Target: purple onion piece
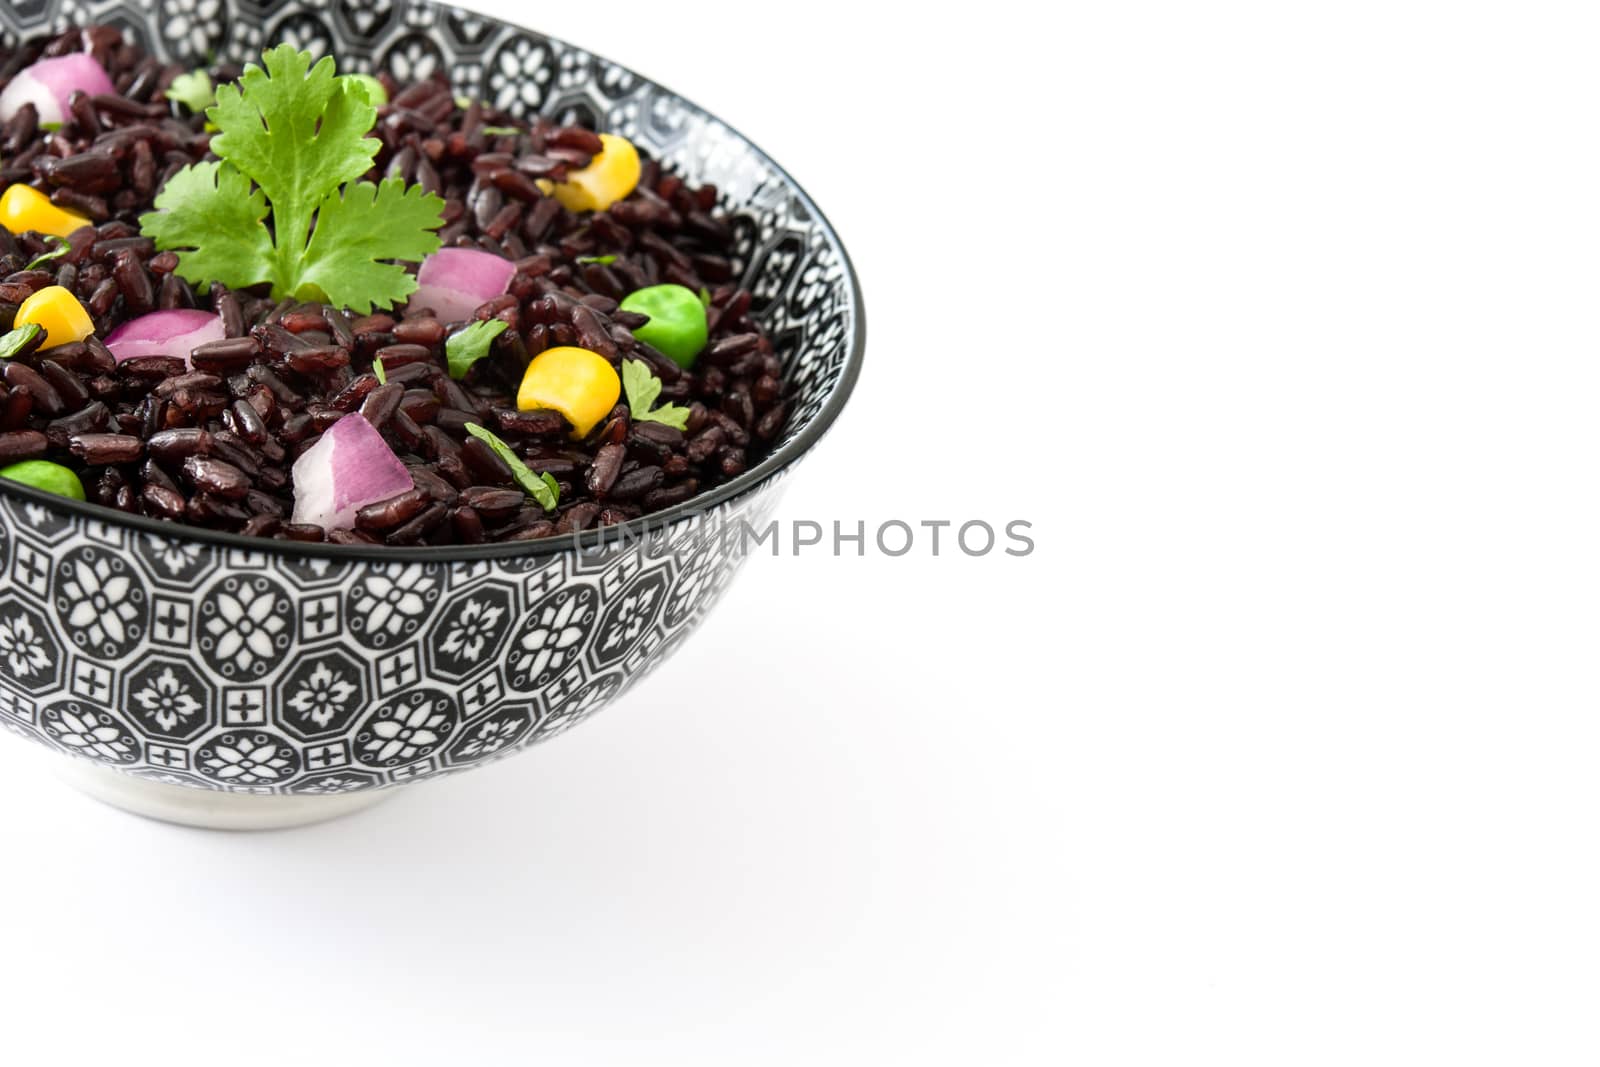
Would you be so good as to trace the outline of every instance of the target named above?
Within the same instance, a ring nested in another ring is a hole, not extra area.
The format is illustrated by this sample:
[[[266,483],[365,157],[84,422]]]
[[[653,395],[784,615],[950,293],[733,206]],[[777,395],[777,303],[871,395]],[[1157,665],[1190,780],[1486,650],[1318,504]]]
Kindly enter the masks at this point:
[[[353,528],[356,512],[368,505],[381,502],[415,488],[409,472],[366,418],[357,413],[342,418],[296,461],[292,471],[295,499],[292,523],[316,525],[328,531]]]
[[[193,349],[203,344],[225,339],[225,326],[220,316],[209,312],[185,309],[173,309],[154,312],[129,321],[112,332],[105,343],[118,362],[133,358],[154,355],[177,356],[189,361]]]
[[[516,272],[516,263],[492,253],[471,249],[447,248],[431,254],[422,262],[417,277],[419,289],[410,298],[411,306],[431,308],[442,322],[466,321],[479,306],[505,293]]]
[[[64,123],[68,110],[68,100],[73,90],[81,90],[91,96],[116,92],[115,88],[105,69],[88,54],[77,53],[58,57],[43,59],[17,73],[0,95],[0,122],[8,122],[27,102],[35,105],[41,125],[58,125]]]

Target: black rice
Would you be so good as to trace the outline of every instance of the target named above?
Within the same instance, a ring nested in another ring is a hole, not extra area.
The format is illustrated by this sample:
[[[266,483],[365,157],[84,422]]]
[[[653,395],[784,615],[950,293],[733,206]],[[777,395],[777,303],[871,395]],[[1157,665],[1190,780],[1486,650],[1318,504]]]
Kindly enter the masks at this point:
[[[43,130],[31,106],[0,127],[0,183],[26,182],[95,223],[69,237],[64,254],[27,268],[54,245],[36,233],[0,234],[0,329],[9,328],[20,303],[48,284],[71,289],[95,321],[96,336],[78,344],[23,351],[0,367],[0,464],[43,457],[77,470],[91,501],[138,514],[257,536],[345,544],[435,545],[536,539],[625,521],[678,504],[747,470],[781,432],[785,417],[782,360],[751,312],[753,295],[739,285],[734,229],[718,212],[718,190],[690,184],[647,158],[636,192],[603,212],[575,215],[539,189],[538,180],[562,180],[602,147],[594,131],[541,118],[529,124],[482,102],[459,107],[443,75],[403,85],[381,74],[389,99],[372,134],[383,143],[369,178],[395,175],[444,197],[445,245],[489,250],[518,264],[507,294],[478,308],[473,318],[509,324],[462,382],[446,373],[445,343],[462,325],[403,308],[359,317],[334,307],[273,299],[263,290],[194,289],[176,273],[178,256],[157,251],[137,226],[165,180],[183,166],[210,158],[204,119],[164,100],[164,91],[184,69],[146,56],[112,27],[91,25],[0,53],[0,84],[40,57],[89,50],[106,68],[118,92],[91,98],[75,93],[62,129]],[[352,531],[293,525],[292,464],[338,419],[357,410],[372,422],[413,475],[415,489],[362,510]],[[558,345],[582,345],[612,361],[643,360],[663,384],[658,402],[689,406],[688,431],[634,418],[623,401],[581,441],[556,411],[518,411],[515,393],[528,360]],[[646,319],[617,309],[627,292],[666,281],[709,293],[710,342],[693,369],[686,371],[632,335]],[[190,307],[217,312],[227,339],[202,345],[191,355],[145,356],[116,363],[100,340],[125,321],[155,309]],[[509,465],[465,428],[475,422],[498,433],[535,473],[549,473],[562,487],[559,508],[545,513],[521,490]],[[213,80],[236,78],[237,68],[216,67]],[[515,127],[515,135],[485,133],[485,127]]]

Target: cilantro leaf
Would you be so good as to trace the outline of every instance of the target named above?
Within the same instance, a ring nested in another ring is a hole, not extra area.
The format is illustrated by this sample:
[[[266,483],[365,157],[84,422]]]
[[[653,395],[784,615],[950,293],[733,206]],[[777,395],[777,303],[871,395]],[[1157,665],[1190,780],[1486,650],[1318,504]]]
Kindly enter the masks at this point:
[[[166,99],[180,103],[196,114],[205,110],[215,102],[215,91],[212,81],[205,70],[196,70],[179,75],[173,82],[165,94]]]
[[[534,494],[536,501],[548,511],[554,511],[559,501],[560,485],[550,472],[542,472],[539,477],[541,483],[547,492]]]
[[[489,354],[492,343],[509,325],[503,320],[498,318],[475,322],[448,338],[445,345],[450,378],[461,380],[476,362]]]
[[[364,181],[347,186],[342,197],[335,191],[319,204],[317,224],[298,266],[299,285],[293,291],[303,299],[325,295],[330,301],[363,315],[371,313],[373,305],[394,306],[417,290],[417,280],[399,264],[380,261],[393,259],[419,261],[440,247],[440,238],[427,227],[438,224],[440,199],[417,186],[407,188],[402,178],[389,178],[377,185]]]
[[[12,358],[27,349],[34,340],[44,333],[43,327],[36,323],[29,323],[10,331],[0,337],[0,359]]]
[[[515,136],[525,132],[517,127],[484,125],[480,128],[482,132],[489,136]]]
[[[70,251],[70,243],[61,237],[53,235],[47,235],[46,240],[54,243],[54,247],[38,256],[23,269],[30,271],[35,270],[44,264],[61,257]]]
[[[370,104],[375,108],[382,108],[388,104],[388,94],[381,81],[374,75],[362,73],[341,76],[347,81],[359,87],[366,96]]]
[[[362,82],[337,76],[331,57],[312,64],[312,57],[285,44],[265,53],[262,66],[249,66],[238,83],[220,86],[206,115],[219,129],[210,146],[222,162],[188,166],[170,178],[141,224],[160,249],[180,251],[180,274],[197,285],[217,281],[234,288],[270,282],[275,298],[317,299],[366,314],[375,306],[390,307],[415,291],[416,283],[403,267],[385,260],[419,260],[438,249],[443,200],[394,178],[377,185],[358,180],[370,169],[381,142],[368,136],[378,115]]]
[[[365,175],[382,144],[366,135],[376,122],[376,112],[362,88],[338,79],[331,56],[311,65],[311,56],[285,44],[264,54],[265,69],[252,63],[237,84],[218,87],[216,105],[207,112],[222,132],[210,142],[213,152],[253,180],[273,204],[275,225],[283,226],[286,212],[303,219],[309,231],[309,217],[319,201],[334,188]]]
[[[698,296],[703,307],[709,309],[712,302],[712,298],[711,294],[707,288],[701,287],[698,293]]]
[[[642,360],[625,360],[622,365],[622,382],[634,419],[638,419],[649,410],[659,395],[662,385]]]
[[[180,250],[178,274],[197,286],[216,281],[232,289],[246,288],[271,280],[272,237],[264,223],[268,213],[266,198],[242,173],[214,161],[187,166],[173,175],[155,199],[155,211],[141,216],[141,230],[163,250]]]
[[[559,485],[548,471],[536,477],[513,449],[500,438],[477,423],[468,423],[465,428],[468,433],[484,442],[510,467],[519,486],[547,511],[555,511],[559,500]]]
[[[618,257],[615,253],[606,255],[590,256],[582,256],[577,258],[577,262],[581,264],[593,264],[609,265],[615,263]]]
[[[380,386],[387,384],[387,375],[381,358],[374,359],[372,366],[373,373]]]
[[[651,410],[662,389],[662,384],[642,360],[624,360],[621,377],[633,420],[658,422],[682,430],[686,428],[689,409],[683,406],[669,404],[655,410]]]

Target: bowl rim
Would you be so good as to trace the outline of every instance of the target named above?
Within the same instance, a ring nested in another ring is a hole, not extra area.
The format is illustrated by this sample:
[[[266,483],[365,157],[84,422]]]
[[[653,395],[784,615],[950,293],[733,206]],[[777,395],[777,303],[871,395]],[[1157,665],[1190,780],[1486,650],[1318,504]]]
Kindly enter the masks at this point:
[[[779,175],[818,225],[843,266],[855,322],[842,370],[826,402],[796,436],[739,476],[677,505],[622,523],[533,541],[441,546],[338,545],[252,537],[128,513],[96,503],[75,501],[6,479],[0,479],[0,495],[34,503],[53,511],[176,540],[211,544],[253,553],[364,562],[466,562],[491,559],[542,557],[644,540],[681,521],[703,515],[763,485],[805,456],[828,433],[855,389],[865,357],[866,315],[860,280],[845,245],[829,219],[792,174],[744,132],[677,91],[603,55],[530,27],[489,16],[478,16],[537,35],[604,60],[670,96],[733,134]],[[419,0],[425,6],[452,10],[452,5],[434,0]]]

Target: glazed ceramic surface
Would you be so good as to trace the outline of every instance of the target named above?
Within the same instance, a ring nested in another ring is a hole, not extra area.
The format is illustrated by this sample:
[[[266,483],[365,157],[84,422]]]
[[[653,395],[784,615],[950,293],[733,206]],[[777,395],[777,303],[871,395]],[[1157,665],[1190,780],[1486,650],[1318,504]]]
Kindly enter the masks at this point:
[[[863,329],[859,296],[843,248],[801,190],[761,152],[707,113],[625,69],[567,44],[481,16],[422,2],[253,3],[248,0],[14,0],[0,9],[0,39],[7,45],[72,24],[111,23],[159,54],[188,60],[214,53],[246,62],[277,41],[337,57],[344,71],[387,69],[403,80],[445,71],[459,94],[490,99],[517,112],[563,115],[623,134],[690,179],[718,185],[739,237],[739,267],[786,362],[791,421],[773,456],[734,483],[612,540],[380,553],[244,540],[125,517],[0,482],[0,726],[67,754],[157,782],[244,793],[322,796],[387,786],[470,767],[560,734],[614,700],[672,652],[703,618],[743,559],[739,523],[764,526],[792,463],[816,441],[843,403],[860,361]]]

